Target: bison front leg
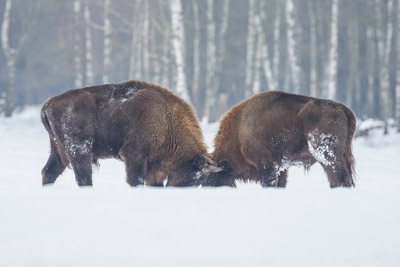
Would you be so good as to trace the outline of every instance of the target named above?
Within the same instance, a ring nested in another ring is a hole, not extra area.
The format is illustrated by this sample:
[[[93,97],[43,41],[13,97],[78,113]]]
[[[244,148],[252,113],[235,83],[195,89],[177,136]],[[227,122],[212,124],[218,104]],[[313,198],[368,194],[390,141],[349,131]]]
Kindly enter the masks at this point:
[[[287,182],[288,170],[286,169],[284,170],[279,172],[278,175],[277,187],[281,187],[282,188],[286,187]]]
[[[261,183],[262,187],[276,187],[277,185],[277,176],[274,164],[272,163],[268,164],[260,164],[258,172],[259,172],[259,176]]]
[[[134,187],[137,186],[144,185],[144,171],[143,164],[131,163],[125,162],[126,168],[127,178],[127,182],[130,186]]]

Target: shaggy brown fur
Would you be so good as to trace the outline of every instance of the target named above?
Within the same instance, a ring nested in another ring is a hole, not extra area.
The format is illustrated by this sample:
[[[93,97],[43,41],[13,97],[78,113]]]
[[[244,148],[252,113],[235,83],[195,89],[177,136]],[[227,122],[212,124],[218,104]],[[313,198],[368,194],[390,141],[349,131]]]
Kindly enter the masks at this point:
[[[320,163],[327,174],[331,187],[353,187],[354,161],[352,153],[352,140],[355,129],[356,120],[352,111],[343,104],[329,100],[320,99],[274,91],[270,91],[257,94],[234,107],[223,117],[220,128],[215,140],[215,150],[212,157],[219,165],[224,167],[224,171],[217,174],[211,174],[202,185],[219,186],[223,185],[234,186],[236,179],[260,181],[263,186],[269,186],[286,187],[288,166],[301,164],[308,168],[316,162]]]
[[[50,99],[44,104],[41,113],[42,121],[50,136],[51,152],[50,157],[42,172],[43,184],[54,183],[57,178],[67,166],[72,165],[78,185],[92,185],[92,164],[103,158],[116,158],[122,160],[126,164],[127,182],[132,186],[144,184],[155,186],[163,186],[164,179],[168,176],[168,186],[187,186],[199,184],[210,162],[198,121],[190,105],[170,91],[157,85],[139,81],[129,81],[124,83],[103,85],[71,90]]]

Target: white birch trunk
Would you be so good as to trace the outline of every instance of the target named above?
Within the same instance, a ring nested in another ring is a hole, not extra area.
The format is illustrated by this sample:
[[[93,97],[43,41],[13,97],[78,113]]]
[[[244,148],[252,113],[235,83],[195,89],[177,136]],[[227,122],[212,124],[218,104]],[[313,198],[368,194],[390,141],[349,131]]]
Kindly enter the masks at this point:
[[[246,72],[245,81],[246,91],[245,96],[248,97],[251,95],[253,80],[254,53],[255,31],[254,21],[255,7],[255,0],[249,0],[248,19],[248,25],[247,40],[246,45],[247,43],[246,62]]]
[[[261,25],[261,19],[259,13],[261,11],[257,11],[254,17],[254,22],[256,37],[256,44],[254,62],[254,76],[252,86],[252,95],[256,94],[260,92],[261,82],[261,70],[263,63],[267,65],[267,63],[262,61],[266,60],[264,59],[266,51],[265,50],[264,40],[264,36]],[[270,77],[267,77],[267,83],[270,79]]]
[[[190,102],[188,91],[186,84],[185,70],[184,43],[184,31],[183,16],[182,11],[181,0],[171,0],[170,9],[171,7],[171,16],[172,38],[172,43],[173,53],[175,57],[177,78],[176,88],[176,92],[185,100]]]
[[[310,90],[311,96],[317,97],[318,96],[317,87],[317,45],[316,24],[316,20],[314,12],[314,10],[309,11],[310,21]]]
[[[197,2],[197,0],[192,0],[193,14],[194,29],[193,52],[193,69],[192,92],[193,100],[194,104],[198,104],[199,90],[199,85],[200,63],[200,36],[199,15],[199,10]]]
[[[81,38],[79,29],[80,27],[81,2],[80,0],[79,0],[75,0],[73,4],[74,14],[75,35],[74,46],[74,53],[75,75],[75,88],[79,88],[83,87],[82,63],[81,56]]]
[[[220,75],[220,72],[222,68],[222,64],[226,54],[226,34],[228,26],[229,10],[230,6],[229,4],[229,0],[224,0],[223,3],[223,10],[222,17],[221,26],[219,34],[220,41],[219,42],[217,52],[216,75],[216,84],[216,85],[218,89],[219,83],[219,78],[217,75]]]
[[[86,69],[85,75],[86,77],[86,85],[93,85],[94,83],[93,65],[92,60],[92,40],[90,24],[91,23],[90,12],[88,2],[87,0],[85,2],[84,10],[85,30],[85,49]]]
[[[104,0],[104,30],[103,51],[103,75],[102,79],[104,84],[110,83],[109,82],[110,69],[111,61],[111,49],[112,51],[111,42],[111,31],[112,33],[111,23],[109,15],[109,12],[111,4],[111,0]]]
[[[383,50],[381,54],[380,79],[381,102],[382,112],[383,118],[385,122],[385,133],[389,132],[388,131],[387,123],[392,109],[392,100],[390,96],[389,78],[390,65],[389,67],[390,57],[390,53],[391,43],[393,32],[392,19],[391,17],[393,4],[392,0],[388,0],[387,4],[388,10],[387,9],[388,19],[386,37],[382,48]]]
[[[397,78],[396,87],[396,105],[395,114],[397,125],[397,132],[399,132],[400,134],[400,16],[399,16],[397,21],[398,25],[393,26],[396,27],[399,34],[397,34],[397,49],[398,47],[397,54],[397,71],[396,80]],[[400,2],[398,5],[398,14],[400,14]]]
[[[206,92],[205,107],[204,116],[209,122],[213,120],[210,118],[211,110],[215,105],[216,101],[215,78],[216,57],[215,36],[215,26],[213,12],[213,0],[208,0],[207,9],[207,59]]]
[[[142,28],[143,35],[143,39],[142,37],[143,43],[142,47],[143,49],[142,53],[143,59],[143,75],[142,79],[147,80],[150,78],[149,75],[149,70],[150,72],[149,65],[149,48],[150,50],[149,43],[149,26],[150,22],[149,13],[149,2],[150,1],[146,0],[143,3],[143,30]]]
[[[279,1],[275,4],[277,5],[274,23],[274,30],[273,34],[274,38],[273,47],[273,74],[277,81],[278,78],[279,72],[280,47],[280,31],[281,11],[281,7]]]
[[[7,0],[5,5],[2,24],[1,35],[2,43],[1,43],[4,55],[5,55],[7,68],[7,87],[6,91],[4,112],[6,117],[11,117],[14,107],[15,98],[14,95],[14,86],[16,66],[17,51],[10,47],[9,40],[9,32],[10,16],[12,4],[12,0]]]
[[[255,59],[255,77],[253,85],[253,94],[260,92],[261,82],[261,67],[264,71],[264,74],[266,78],[268,90],[277,90],[277,85],[275,77],[271,69],[272,64],[269,55],[268,47],[262,26],[265,20],[265,10],[263,2],[259,2],[260,6],[259,4],[257,15],[255,17],[255,28],[257,35],[257,55]]]
[[[327,80],[328,87],[327,90],[327,97],[331,99],[335,99],[336,95],[337,79],[337,72],[338,42],[338,0],[332,0],[332,11],[330,40],[329,61]]]
[[[291,78],[293,90],[291,90],[295,93],[299,93],[299,78],[300,70],[298,65],[298,61],[296,53],[296,43],[294,34],[295,28],[294,11],[294,7],[293,0],[286,0],[286,14],[287,32],[288,54],[290,69]],[[336,1],[338,0],[333,0]]]

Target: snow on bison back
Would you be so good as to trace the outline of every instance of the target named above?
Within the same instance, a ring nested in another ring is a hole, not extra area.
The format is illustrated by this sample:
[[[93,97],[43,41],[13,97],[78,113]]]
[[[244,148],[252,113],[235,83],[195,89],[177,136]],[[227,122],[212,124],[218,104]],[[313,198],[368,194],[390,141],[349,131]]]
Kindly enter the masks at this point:
[[[167,186],[190,186],[199,184],[208,172],[220,170],[213,161],[209,158],[198,121],[190,105],[170,91],[157,85],[139,81],[130,81],[118,84],[110,84],[70,90],[48,100],[43,106],[41,113],[42,121],[50,137],[51,151],[49,159],[42,171],[42,185],[54,183],[59,175],[64,171],[66,167],[72,165],[78,185],[83,186],[92,185],[92,164],[103,158],[116,158],[121,160],[126,164],[127,181],[129,185],[134,186],[145,184],[155,186],[163,186],[164,181],[168,175]]]
[[[215,150],[212,158],[225,169],[221,172],[212,174],[202,184],[210,186],[235,185],[235,179],[259,181],[265,187],[273,186],[286,187],[288,168],[293,165],[302,165],[307,169],[316,162],[320,163],[327,174],[331,187],[349,187],[354,186],[353,178],[354,172],[354,159],[352,153],[352,139],[354,134],[356,119],[352,111],[344,105],[334,101],[274,91],[270,91],[258,94],[242,102],[230,110],[222,119],[219,131],[215,139]]]

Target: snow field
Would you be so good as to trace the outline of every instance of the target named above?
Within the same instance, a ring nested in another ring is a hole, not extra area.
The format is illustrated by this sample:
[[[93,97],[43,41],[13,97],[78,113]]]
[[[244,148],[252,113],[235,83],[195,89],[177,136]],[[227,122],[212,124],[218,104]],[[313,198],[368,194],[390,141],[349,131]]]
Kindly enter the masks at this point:
[[[384,137],[376,132],[369,139],[355,139],[354,146],[357,174],[356,189],[330,189],[326,176],[321,167],[315,164],[307,175],[302,168],[294,167],[289,169],[288,185],[286,189],[263,189],[257,184],[239,184],[238,188],[130,188],[125,181],[124,165],[116,160],[102,160],[100,169],[94,172],[93,178],[94,188],[77,188],[72,170],[67,169],[54,186],[42,188],[40,171],[46,162],[49,154],[49,139],[40,121],[39,107],[32,107],[10,119],[0,118],[0,266],[349,266],[400,266],[400,176],[397,168],[400,161],[400,136],[393,133]],[[204,135],[210,151],[218,124],[207,125],[203,124]]]

